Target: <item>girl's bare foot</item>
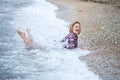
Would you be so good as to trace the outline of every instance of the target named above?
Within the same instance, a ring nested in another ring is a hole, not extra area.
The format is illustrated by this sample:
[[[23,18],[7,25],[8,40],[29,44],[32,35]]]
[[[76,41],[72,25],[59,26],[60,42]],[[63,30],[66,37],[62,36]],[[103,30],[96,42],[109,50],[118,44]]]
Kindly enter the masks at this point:
[[[25,33],[20,31],[21,30],[16,29],[17,33],[22,37],[25,36]]]
[[[21,37],[25,43],[26,45],[30,45],[31,43],[29,39],[27,37],[25,33],[17,29],[16,30],[17,32]]]

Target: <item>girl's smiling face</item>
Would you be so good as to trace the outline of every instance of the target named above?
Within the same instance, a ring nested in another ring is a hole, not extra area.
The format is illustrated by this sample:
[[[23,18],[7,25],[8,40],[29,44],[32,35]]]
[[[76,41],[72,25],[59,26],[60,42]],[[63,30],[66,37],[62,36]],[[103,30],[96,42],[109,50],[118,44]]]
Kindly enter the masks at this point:
[[[81,25],[78,23],[77,23],[73,25],[73,33],[77,34],[78,36],[80,33],[81,29]]]

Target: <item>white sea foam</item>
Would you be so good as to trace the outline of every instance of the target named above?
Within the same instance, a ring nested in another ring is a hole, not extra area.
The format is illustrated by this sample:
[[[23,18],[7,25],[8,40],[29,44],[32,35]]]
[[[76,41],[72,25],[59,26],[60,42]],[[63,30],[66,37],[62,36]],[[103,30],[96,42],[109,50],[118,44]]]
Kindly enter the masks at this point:
[[[33,0],[36,2],[31,5],[15,12],[14,20],[11,21],[11,25],[12,23],[14,28],[19,28],[24,31],[28,27],[31,29],[32,33],[33,36],[36,41],[44,45],[49,47],[49,49],[47,50],[37,50],[39,49],[29,51],[25,50],[22,49],[10,52],[7,53],[11,53],[14,55],[8,56],[6,57],[10,59],[8,59],[10,64],[13,63],[12,64],[11,66],[15,66],[13,68],[13,73],[20,74],[24,76],[24,80],[99,80],[98,76],[88,70],[88,68],[85,63],[84,63],[79,60],[79,56],[83,56],[84,55],[89,54],[89,51],[85,51],[77,49],[73,50],[67,50],[59,46],[59,42],[68,32],[68,28],[66,27],[64,27],[70,23],[64,21],[57,18],[56,19],[56,15],[55,10],[57,10],[57,7],[50,3],[45,1],[46,0]],[[14,36],[17,38],[15,39],[21,40],[21,45],[22,41],[19,36]],[[21,79],[20,76],[17,80]],[[10,65],[5,65],[8,66],[10,67]]]

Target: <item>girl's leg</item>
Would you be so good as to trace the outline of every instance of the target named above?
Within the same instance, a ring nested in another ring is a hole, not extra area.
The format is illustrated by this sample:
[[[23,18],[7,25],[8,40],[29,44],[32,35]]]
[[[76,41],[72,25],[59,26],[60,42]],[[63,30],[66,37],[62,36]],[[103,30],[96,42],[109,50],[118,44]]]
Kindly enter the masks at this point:
[[[19,31],[21,30],[16,30],[17,32],[21,37],[25,43],[26,45],[30,45],[31,43],[31,42],[24,32]]]
[[[26,30],[28,36],[29,42],[30,40],[33,44],[33,38],[31,34],[31,31],[28,27]]]

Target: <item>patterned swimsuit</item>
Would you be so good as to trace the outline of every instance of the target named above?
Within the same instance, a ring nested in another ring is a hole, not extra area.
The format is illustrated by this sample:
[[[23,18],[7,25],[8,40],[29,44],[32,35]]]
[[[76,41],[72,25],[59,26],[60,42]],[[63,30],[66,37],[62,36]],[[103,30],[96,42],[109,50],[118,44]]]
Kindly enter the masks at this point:
[[[65,42],[67,39],[68,44],[64,45],[64,48],[71,49],[77,48],[78,46],[78,36],[72,32],[67,35],[65,37],[61,42]]]

